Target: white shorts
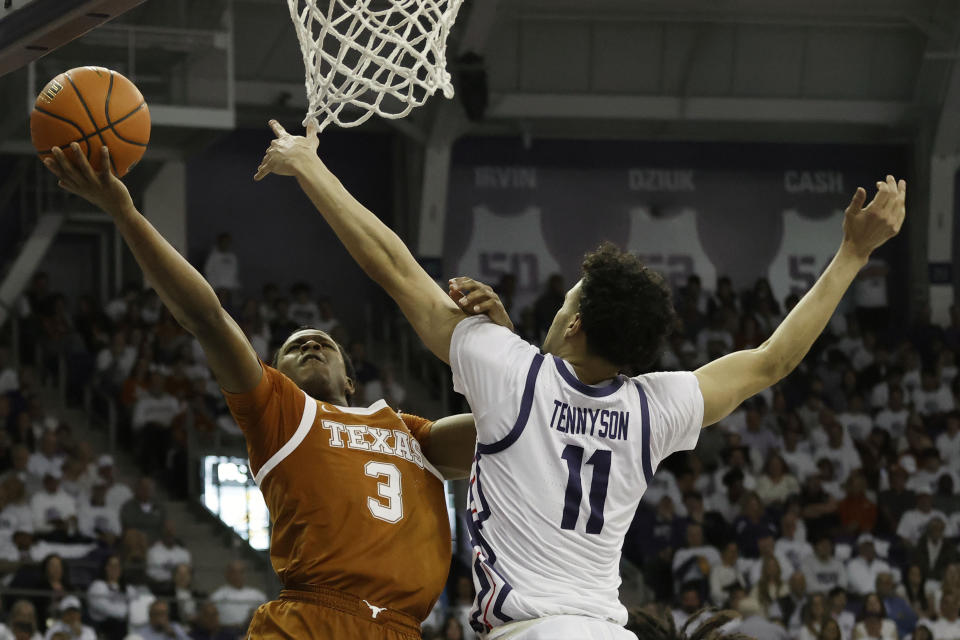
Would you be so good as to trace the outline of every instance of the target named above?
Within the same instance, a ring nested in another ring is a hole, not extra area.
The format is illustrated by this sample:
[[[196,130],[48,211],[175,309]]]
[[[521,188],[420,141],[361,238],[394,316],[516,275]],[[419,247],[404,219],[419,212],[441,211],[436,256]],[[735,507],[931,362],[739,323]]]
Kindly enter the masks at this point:
[[[505,624],[494,629],[485,636],[485,640],[637,640],[637,636],[623,627],[609,621],[577,615],[557,615]]]

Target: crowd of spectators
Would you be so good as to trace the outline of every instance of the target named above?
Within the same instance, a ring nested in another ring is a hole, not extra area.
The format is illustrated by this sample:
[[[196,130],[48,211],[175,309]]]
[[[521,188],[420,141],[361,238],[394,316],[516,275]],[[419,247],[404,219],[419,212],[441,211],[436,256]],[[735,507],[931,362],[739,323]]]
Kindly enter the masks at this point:
[[[923,313],[908,325],[892,326],[884,306],[847,303],[840,309],[798,370],[778,385],[751,399],[724,421],[704,431],[695,451],[671,457],[659,468],[641,502],[624,546],[622,599],[631,611],[671,604],[668,614],[680,625],[706,605],[739,610],[738,629],[759,638],[864,640],[960,640],[960,445],[959,312],[953,308],[948,326],[937,326]],[[94,559],[98,572],[86,571],[86,609],[66,596],[9,603],[11,626],[15,611],[68,624],[77,617],[110,639],[143,624],[169,629],[241,624],[249,608],[228,613],[213,600],[191,599],[189,561],[158,505],[151,507],[151,481],[146,476],[132,492],[112,479],[112,461],[72,441],[69,427],[56,421],[32,398],[31,389],[57,358],[68,362],[68,381],[75,387],[89,380],[120,408],[121,432],[135,449],[146,475],[162,478],[175,493],[185,494],[187,430],[239,436],[195,341],[180,328],[151,291],[131,286],[100,309],[87,297],[79,298],[71,315],[65,298],[49,292],[46,277],[39,273],[25,297],[27,352],[40,355],[19,373],[8,366],[9,354],[0,350],[0,414],[8,428],[0,433],[0,524],[11,533],[0,559],[8,584],[73,593],[83,571],[64,570],[75,558]],[[316,298],[308,285],[265,286],[259,298],[241,298],[228,238],[221,237],[207,266],[222,298],[264,361],[292,330],[305,325],[323,328],[349,347],[360,385],[354,404],[367,404],[383,396],[393,405],[404,403],[406,391],[386,364],[370,362],[364,342],[350,340],[328,301]],[[792,295],[779,304],[765,279],[739,294],[725,277],[708,293],[694,275],[674,296],[681,323],[664,350],[656,369],[690,370],[734,350],[760,346],[800,297]],[[425,626],[425,639],[473,638],[468,616],[473,597],[472,582],[462,553],[454,559],[449,586]],[[522,336],[539,344],[564,296],[564,281],[556,275],[529,309],[511,309],[515,284],[508,275],[497,287]],[[96,599],[102,592],[126,603],[126,615],[116,616]],[[233,580],[231,597],[253,599],[240,580]]]

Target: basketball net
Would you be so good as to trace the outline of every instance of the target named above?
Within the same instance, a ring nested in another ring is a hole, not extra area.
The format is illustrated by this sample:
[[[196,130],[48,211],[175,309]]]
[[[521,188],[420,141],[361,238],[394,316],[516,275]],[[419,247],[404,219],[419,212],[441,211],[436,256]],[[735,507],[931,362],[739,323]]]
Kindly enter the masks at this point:
[[[306,71],[306,88],[310,107],[303,124],[315,119],[321,130],[331,123],[344,127],[358,126],[374,115],[392,119],[405,117],[414,107],[419,107],[439,89],[448,99],[454,96],[450,75],[446,70],[446,42],[463,0],[288,0],[289,9],[296,29]]]

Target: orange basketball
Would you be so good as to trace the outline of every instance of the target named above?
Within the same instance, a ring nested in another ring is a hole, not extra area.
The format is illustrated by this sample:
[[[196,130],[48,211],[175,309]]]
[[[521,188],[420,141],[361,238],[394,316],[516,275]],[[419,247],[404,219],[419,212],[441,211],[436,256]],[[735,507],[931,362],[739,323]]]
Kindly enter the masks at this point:
[[[101,67],[78,67],[60,74],[48,83],[37,98],[30,119],[31,139],[41,157],[49,156],[54,146],[64,148],[77,141],[95,170],[99,171],[101,162],[100,148],[105,144],[109,149],[114,171],[119,176],[123,176],[140,160],[148,144],[151,125],[148,107],[137,87],[120,73]]]

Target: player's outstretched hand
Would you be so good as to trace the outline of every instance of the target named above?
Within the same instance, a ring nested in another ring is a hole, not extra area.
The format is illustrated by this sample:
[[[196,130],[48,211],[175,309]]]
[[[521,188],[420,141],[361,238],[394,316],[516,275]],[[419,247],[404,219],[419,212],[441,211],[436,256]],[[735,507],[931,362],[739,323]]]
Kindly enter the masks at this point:
[[[475,315],[486,314],[492,321],[513,331],[514,326],[498,294],[488,285],[467,277],[458,277],[449,280],[449,289],[448,294],[460,307],[468,315]]]
[[[52,157],[44,158],[43,163],[59,180],[58,184],[62,189],[79,196],[110,213],[122,211],[125,207],[132,207],[133,203],[128,191],[122,181],[113,174],[108,148],[104,145],[99,151],[101,155],[101,172],[94,171],[78,143],[74,142],[66,152],[58,147],[52,148]]]
[[[884,182],[877,182],[877,193],[871,202],[865,206],[867,192],[862,188],[858,188],[850,204],[846,210],[843,228],[844,234],[844,242],[859,256],[865,258],[874,250],[900,231],[905,215],[906,181],[897,181],[889,174]]]
[[[295,136],[290,134],[275,120],[270,120],[269,125],[277,137],[271,143],[253,179],[258,181],[272,173],[279,175],[290,176],[296,175],[299,169],[312,161],[317,162],[318,134],[318,127],[315,121],[311,121],[307,127],[306,136]]]

